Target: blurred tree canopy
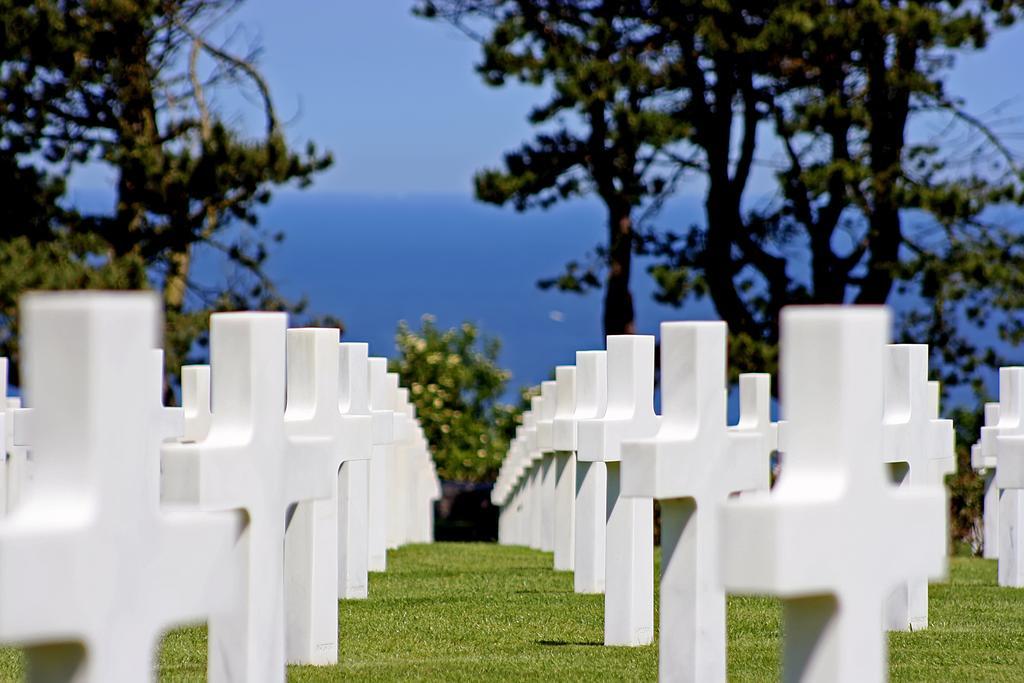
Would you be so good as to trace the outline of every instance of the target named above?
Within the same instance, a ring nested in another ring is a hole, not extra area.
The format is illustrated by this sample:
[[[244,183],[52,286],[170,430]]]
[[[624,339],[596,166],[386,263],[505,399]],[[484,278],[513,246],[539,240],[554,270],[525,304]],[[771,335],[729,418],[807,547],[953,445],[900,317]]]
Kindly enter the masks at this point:
[[[404,321],[400,324],[396,337],[399,357],[391,362],[390,369],[399,375],[402,386],[408,387],[409,395],[433,452],[442,479],[468,481],[493,481],[514,432],[522,407],[500,402],[511,374],[497,364],[501,343],[495,338],[482,335],[474,324],[464,323],[459,327],[446,330],[438,328],[433,316],[423,316],[420,330],[413,330]]]
[[[477,173],[477,198],[522,209],[593,193],[609,208],[609,236],[588,263],[570,262],[562,275],[540,284],[578,292],[605,285],[605,333],[632,330],[629,254],[645,257],[660,300],[677,306],[707,297],[730,327],[732,371],[774,371],[780,308],[796,303],[897,303],[898,339],[931,343],[946,386],[980,381],[978,367],[1004,363],[1000,350],[1024,340],[1024,243],[1013,210],[1024,198],[1021,170],[1003,121],[977,116],[946,90],[950,69],[958,55],[984,48],[991,35],[1020,19],[1022,2],[995,0],[977,2],[788,0],[752,3],[698,0],[604,2],[600,0],[419,0],[416,13],[454,25],[481,43],[480,76],[493,87],[513,80],[545,88],[548,100],[528,114],[537,131],[535,139],[505,156],[503,167]],[[704,216],[691,225],[661,225],[658,213],[666,198],[685,183],[704,194]]]
[[[268,87],[255,63],[259,51],[249,45],[236,52],[237,36],[219,29],[241,0],[0,0],[0,181],[5,198],[0,211],[0,352],[17,359],[17,298],[25,289],[72,288],[150,288],[161,292],[166,313],[167,366],[176,370],[196,341],[203,341],[210,311],[243,308],[302,310],[303,303],[283,300],[262,269],[269,244],[283,238],[258,225],[256,209],[269,200],[273,188],[290,182],[303,188],[332,161],[310,143],[299,152],[289,147]],[[114,198],[110,211],[88,211],[69,201],[67,184],[72,173],[91,166],[111,175]],[[233,268],[225,282],[197,282],[192,268],[196,248],[220,251]],[[246,135],[234,111],[218,106],[218,96],[253,102],[262,122],[257,135]],[[221,43],[214,35],[229,35]]]

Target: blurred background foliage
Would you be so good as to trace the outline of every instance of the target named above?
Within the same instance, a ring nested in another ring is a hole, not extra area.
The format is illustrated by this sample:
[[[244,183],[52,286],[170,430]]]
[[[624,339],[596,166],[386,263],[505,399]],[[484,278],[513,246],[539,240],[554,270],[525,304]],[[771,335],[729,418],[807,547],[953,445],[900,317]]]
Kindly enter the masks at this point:
[[[166,314],[166,364],[173,373],[204,343],[210,312],[237,309],[304,310],[305,302],[286,300],[263,270],[269,246],[284,236],[259,225],[257,209],[270,200],[273,189],[285,185],[304,187],[333,160],[310,142],[298,150],[288,144],[269,89],[258,67],[258,44],[240,44],[238,36],[218,30],[240,4],[240,0],[0,0],[0,185],[5,191],[0,207],[0,353],[12,358],[12,382],[18,383],[17,299],[27,289],[111,288],[156,290],[161,294]],[[111,173],[114,198],[106,210],[89,211],[69,200],[70,176],[85,166],[102,166]],[[221,253],[231,272],[219,281],[200,281],[193,269],[198,248]],[[254,135],[243,130],[235,108],[217,106],[225,94],[250,105],[263,124]]]
[[[443,479],[480,482],[493,480],[513,436],[523,408],[523,402],[513,405],[500,401],[512,375],[499,365],[500,340],[481,333],[477,326],[467,322],[452,329],[440,329],[431,315],[425,315],[418,330],[402,321],[395,338],[399,356],[391,362],[390,370],[399,374],[401,385],[407,387],[421,424],[432,447],[439,474]]]

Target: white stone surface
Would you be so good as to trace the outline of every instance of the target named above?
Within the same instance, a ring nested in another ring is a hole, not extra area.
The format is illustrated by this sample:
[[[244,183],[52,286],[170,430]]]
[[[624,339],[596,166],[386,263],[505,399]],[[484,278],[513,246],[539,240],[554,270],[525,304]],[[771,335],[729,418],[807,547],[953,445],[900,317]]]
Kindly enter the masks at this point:
[[[983,457],[980,437],[978,442],[972,445],[971,452],[972,468],[982,476],[984,489],[982,525],[982,542],[983,558],[988,559],[998,559],[999,499],[999,488],[995,485],[996,459],[994,454],[987,457]],[[984,426],[994,426],[998,424],[999,418],[999,403],[986,403],[984,407]]]
[[[368,571],[381,572],[386,570],[387,563],[388,485],[389,479],[388,466],[392,458],[394,430],[393,402],[394,394],[390,389],[387,377],[387,358],[371,357],[369,361],[369,396],[373,430],[373,450],[369,470]]]
[[[953,471],[955,460],[953,424],[951,420],[938,419],[938,384],[928,381],[928,346],[924,344],[894,344],[887,347],[885,366],[883,436],[883,461],[889,465],[891,478],[899,487],[929,486],[944,489],[944,476]],[[928,624],[928,581],[924,576],[913,578],[893,591],[886,604],[886,627],[891,630],[924,630]]]
[[[355,540],[341,531],[342,520],[349,517],[365,518],[365,487],[353,496],[343,497],[339,495],[343,464],[361,438],[365,448],[370,417],[342,415],[340,385],[354,383],[360,392],[366,383],[350,375],[369,372],[364,362],[359,363],[360,349],[339,346],[339,330],[324,328],[288,329],[287,336],[287,405],[285,415],[286,432],[290,437],[329,438],[331,457],[324,460],[320,476],[333,484],[330,496],[321,500],[300,501],[293,511],[285,536],[286,657],[289,663],[325,665],[337,662],[338,640],[337,602],[346,587],[358,597],[366,596],[365,545],[359,544],[360,533]],[[355,561],[346,574],[342,559],[347,551]],[[350,356],[354,357],[351,368],[343,363]]]
[[[27,646],[27,663],[34,680],[121,683],[154,680],[155,649],[166,628],[207,618],[230,587],[220,571],[229,565],[232,544],[242,524],[237,513],[208,514],[160,507],[160,415],[153,410],[153,347],[158,343],[159,303],[154,295],[146,293],[32,293],[22,299],[23,386],[33,411],[34,482],[20,505],[0,529],[0,639]]]
[[[998,420],[996,426],[984,426],[981,431],[981,456],[986,459],[994,457],[997,464],[995,482],[1000,491],[998,536],[999,540],[998,575],[999,586],[1024,587],[1024,504],[1024,421],[1021,416],[1024,405],[1024,367],[1004,367],[999,370],[999,401]]]
[[[576,455],[574,554],[574,592],[584,594],[604,592],[605,584],[606,514],[607,508],[607,470],[604,461],[582,462]],[[583,351],[576,354],[576,392],[573,412],[569,418],[555,420],[555,444],[559,449],[576,453],[578,449],[578,426],[581,421],[603,416],[607,406],[607,351]]]
[[[536,425],[537,450],[540,458],[541,498],[541,551],[550,552],[554,551],[556,471],[552,434],[552,425],[556,407],[556,398],[557,386],[556,381],[544,381],[541,385],[541,406]]]
[[[164,500],[196,504],[207,511],[242,510],[247,522],[236,540],[233,581],[242,594],[231,609],[211,616],[209,633],[211,651],[209,680],[213,681],[282,682],[285,677],[284,543],[287,510],[296,502],[330,496],[332,481],[323,475],[332,456],[330,439],[287,437],[284,422],[286,313],[218,313],[211,316],[212,421],[207,437],[198,443],[165,444],[163,454],[163,492]]]
[[[571,419],[574,411],[575,403],[575,378],[576,368],[572,366],[557,366],[556,371],[556,388],[555,411],[552,420],[552,435],[551,446],[554,452],[555,483],[554,534],[554,570],[559,571],[573,571],[574,561],[575,501],[576,457],[574,450],[559,449],[560,440],[555,438],[555,422]]]
[[[404,464],[401,458],[412,430],[402,402],[403,392],[399,384],[398,374],[388,372],[387,377],[388,387],[391,394],[390,402],[393,407],[393,446],[391,450],[387,468],[389,475],[388,485],[389,489],[387,501],[388,508],[387,517],[387,549],[396,549],[404,543],[405,521],[402,493],[405,473]]]
[[[781,402],[787,421],[785,464],[772,492],[729,501],[722,507],[720,572],[727,592],[776,594],[783,599],[783,680],[870,683],[887,679],[887,637],[883,627],[883,605],[891,590],[911,577],[941,578],[946,564],[945,496],[937,485],[898,489],[889,482],[881,459],[884,357],[891,321],[888,309],[871,307],[796,307],[783,310],[781,329]]]
[[[21,397],[6,397],[6,408],[3,414],[3,437],[6,454],[6,509],[8,513],[12,512],[20,503],[29,485],[31,477],[29,458],[29,450],[26,446],[15,443],[15,430],[14,423],[16,414],[21,410]],[[6,396],[6,391],[1,395]]]
[[[768,490],[770,456],[776,445],[770,427],[770,376],[745,374],[741,379],[744,414],[736,428],[727,425],[727,328],[724,322],[673,322],[661,324],[661,367],[662,413],[659,433],[647,439],[622,443],[622,495],[661,500],[662,575],[660,584],[659,681],[726,681],[726,600],[718,575],[719,507],[734,492]]]
[[[607,339],[607,406],[602,417],[582,420],[578,423],[578,462],[605,462],[607,478],[606,482],[605,623],[605,645],[637,646],[652,643],[654,630],[653,587],[653,501],[649,498],[625,498],[620,495],[622,441],[650,437],[657,431],[659,422],[653,408],[654,362],[654,337],[644,335],[613,335]]]
[[[164,392],[164,353],[162,349],[150,349],[149,371],[152,383],[151,396],[152,408],[155,412],[161,440],[177,440],[183,438],[185,430],[185,421],[183,407],[165,406],[163,402]]]
[[[210,394],[210,365],[186,365],[181,368],[182,405],[184,416],[184,440],[194,442],[202,441],[208,434],[212,418]]]
[[[339,395],[342,432],[338,438],[341,445],[341,464],[338,480],[338,550],[339,554],[338,593],[342,599],[365,599],[368,595],[368,566],[369,462],[373,449],[373,420],[369,405],[369,380],[368,347],[366,343],[346,342],[339,345]]]
[[[542,468],[540,451],[537,447],[537,429],[536,424],[542,409],[542,397],[535,396],[530,399],[531,407],[523,416],[525,451],[528,468],[528,477],[527,508],[529,516],[529,537],[527,545],[535,550],[541,550],[543,545],[542,505]]]
[[[8,386],[8,359],[0,356],[0,404],[0,408],[3,412],[0,416],[0,428],[2,432],[0,441],[3,445],[3,449],[0,453],[0,517],[4,516],[13,510],[20,495],[19,479],[17,475],[18,467],[14,453],[15,449],[20,447],[14,445],[14,429],[13,425],[14,411],[7,398]]]
[[[409,544],[414,534],[412,513],[412,500],[415,494],[416,481],[414,468],[417,430],[414,408],[409,398],[408,388],[399,387],[397,391],[396,410],[402,413],[403,419],[402,438],[396,443],[395,452],[394,488],[395,502],[393,509],[399,531],[399,546]]]

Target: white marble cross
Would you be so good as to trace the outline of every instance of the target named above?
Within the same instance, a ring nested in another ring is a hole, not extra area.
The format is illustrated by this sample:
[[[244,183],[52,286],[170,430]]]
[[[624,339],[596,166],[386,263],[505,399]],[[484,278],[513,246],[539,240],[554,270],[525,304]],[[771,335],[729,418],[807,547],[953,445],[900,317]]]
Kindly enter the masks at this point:
[[[24,645],[33,680],[120,683],[155,680],[154,656],[161,637],[169,627],[206,619],[229,586],[220,568],[227,564],[242,520],[234,513],[208,514],[160,507],[160,464],[161,424],[153,409],[153,348],[158,341],[159,301],[149,293],[49,293],[26,295],[21,303],[24,390],[33,407],[34,482],[22,503],[0,528],[0,640]]]
[[[944,476],[955,461],[953,425],[951,420],[937,419],[937,385],[928,381],[928,346],[924,344],[892,344],[887,347],[884,385],[883,462],[889,464],[893,480],[901,487],[925,485],[944,488]],[[896,589],[886,603],[886,627],[891,630],[924,630],[928,624],[928,583],[925,577],[915,577]]]
[[[523,415],[524,437],[524,451],[527,464],[528,490],[526,494],[527,506],[527,513],[529,517],[529,537],[527,545],[532,548],[538,550],[542,549],[542,473],[539,450],[537,448],[537,429],[536,424],[542,409],[542,397],[533,395],[530,400],[531,408]]]
[[[287,405],[285,415],[286,432],[292,437],[317,437],[330,439],[332,457],[324,461],[321,477],[333,483],[328,499],[300,501],[292,514],[285,536],[286,657],[289,663],[324,665],[336,663],[338,648],[337,602],[344,586],[359,582],[358,571],[350,578],[343,573],[341,557],[347,552],[365,556],[365,546],[347,547],[341,543],[351,538],[342,532],[341,519],[361,516],[360,505],[365,506],[365,492],[352,498],[339,495],[340,471],[354,441],[368,431],[369,417],[355,418],[341,413],[339,384],[353,382],[349,374],[367,370],[356,363],[353,369],[342,367],[341,358],[349,354],[339,344],[339,330],[323,328],[288,329],[287,336]],[[364,569],[362,580],[364,598],[366,581]]]
[[[941,578],[946,564],[945,495],[937,485],[898,489],[890,482],[881,461],[884,358],[892,318],[883,307],[791,307],[783,310],[781,324],[781,404],[787,420],[785,466],[772,491],[729,501],[722,507],[720,573],[727,592],[769,594],[783,598],[783,680],[869,683],[887,678],[887,638],[883,624],[883,605],[891,591],[911,577]]]
[[[1000,586],[1024,587],[1024,367],[1004,367],[999,369],[999,396],[998,423],[994,426],[984,426],[981,431],[981,451],[984,458],[994,457],[997,463],[995,483],[999,490],[999,517],[998,582]]]
[[[523,452],[523,425],[517,425],[514,439],[510,443],[507,457],[503,464],[500,477],[492,493],[492,503],[501,507],[499,515],[499,543],[509,545],[526,545],[526,538],[524,524],[524,501],[526,479]]]
[[[407,415],[407,398],[408,392],[399,386],[399,378],[397,374],[389,372],[387,377],[393,411],[393,444],[387,466],[389,487],[387,521],[388,526],[387,543],[388,549],[396,549],[405,543],[405,521],[403,492],[406,472],[404,457],[408,441],[411,437],[412,425]]]
[[[576,454],[574,531],[574,593],[604,593],[605,581],[605,562],[607,471],[605,461],[581,461]],[[604,416],[607,402],[607,368],[605,351],[584,351],[576,353],[576,370],[574,406],[570,417],[555,419],[555,446],[561,450],[577,453],[578,448],[578,426],[581,421]]]
[[[29,453],[29,448],[22,444],[16,443],[16,434],[15,425],[18,415],[26,410],[22,406],[20,397],[6,397],[5,410],[3,414],[3,438],[6,452],[7,462],[6,478],[7,482],[6,501],[6,509],[8,513],[12,512],[20,503],[26,492],[31,480],[31,473]]]
[[[387,358],[371,357],[369,361],[369,398],[373,429],[373,451],[369,467],[368,571],[381,572],[386,570],[387,562],[388,486],[389,479],[388,466],[392,457],[394,433],[393,398],[395,393],[390,390],[387,377]]]
[[[410,541],[416,543],[429,543],[434,541],[434,503],[441,498],[440,485],[429,449],[429,445],[422,427],[417,421],[415,432],[412,466],[414,478],[414,487],[409,498],[410,528]]]
[[[3,449],[0,453],[0,517],[4,516],[14,508],[16,503],[15,497],[20,495],[20,490],[16,495],[14,491],[18,486],[15,470],[20,469],[15,463],[15,449],[19,447],[14,444],[14,408],[7,399],[8,385],[8,359],[0,356],[0,410],[4,411],[0,417],[0,427],[3,431],[0,439]]]
[[[212,418],[210,396],[210,365],[184,365],[181,369],[182,407],[184,415],[184,433],[182,438],[186,441],[197,442],[203,440],[208,434]]]
[[[151,349],[150,354],[150,370],[153,383],[152,393],[153,409],[157,414],[160,427],[160,433],[162,440],[176,440],[182,438],[185,432],[185,420],[183,407],[165,406],[163,402],[164,388],[164,353],[162,349]]]
[[[623,441],[651,436],[658,430],[659,420],[653,409],[654,361],[654,337],[643,335],[613,335],[607,339],[607,406],[602,416],[578,422],[578,462],[605,462],[607,487],[605,570],[605,644],[635,646],[649,644],[653,639],[654,626],[653,587],[653,501],[649,498],[626,498],[621,496],[621,445]]]
[[[662,414],[659,432],[651,438],[622,443],[622,495],[660,499],[662,555],[660,591],[659,676],[660,681],[726,681],[726,599],[718,577],[718,508],[734,492],[768,490],[770,455],[775,446],[764,426],[769,423],[770,379],[768,375],[744,376],[748,413],[738,426],[730,429],[727,422],[727,328],[725,322],[670,322],[661,324],[661,366]]]
[[[285,673],[284,543],[287,511],[298,501],[329,497],[333,481],[323,475],[332,456],[330,439],[288,437],[284,421],[287,314],[281,313],[242,312],[211,315],[210,344],[212,379],[212,420],[207,437],[198,443],[165,444],[163,455],[163,494],[166,501],[193,503],[206,510],[244,510],[247,521],[235,544],[235,580],[242,594],[231,610],[213,615],[210,621],[210,681],[284,681]]]
[[[573,571],[574,562],[575,498],[576,458],[574,450],[560,448],[564,440],[558,438],[565,429],[559,427],[572,418],[575,404],[575,378],[576,368],[572,366],[557,366],[556,371],[556,393],[554,414],[552,420],[551,446],[553,450],[555,478],[554,505],[554,570],[559,571]]]
[[[552,422],[555,414],[557,385],[556,381],[544,381],[541,385],[541,405],[536,424],[536,436],[540,470],[541,510],[541,551],[552,552],[554,548],[555,524],[555,503],[556,475],[554,449],[552,441]]]
[[[366,343],[346,343],[339,344],[340,379],[339,396],[343,431],[339,436],[341,447],[341,465],[338,477],[338,550],[339,554],[338,595],[345,599],[365,599],[368,595],[368,565],[369,463],[373,450],[373,418],[370,412],[368,347]]]
[[[971,458],[972,468],[980,473],[983,478],[984,495],[983,502],[982,550],[984,559],[998,559],[999,497],[999,488],[995,484],[995,478],[997,463],[994,453],[988,456],[983,455],[980,437],[978,442],[972,445],[971,452]],[[984,426],[994,426],[998,424],[999,418],[999,403],[986,403],[984,407]]]
[[[412,502],[415,496],[416,486],[416,448],[418,423],[416,417],[415,408],[409,397],[409,390],[401,386],[398,391],[398,404],[404,415],[404,437],[397,449],[398,473],[396,491],[398,492],[397,505],[401,531],[401,546],[411,543],[414,537],[414,520],[412,514]]]

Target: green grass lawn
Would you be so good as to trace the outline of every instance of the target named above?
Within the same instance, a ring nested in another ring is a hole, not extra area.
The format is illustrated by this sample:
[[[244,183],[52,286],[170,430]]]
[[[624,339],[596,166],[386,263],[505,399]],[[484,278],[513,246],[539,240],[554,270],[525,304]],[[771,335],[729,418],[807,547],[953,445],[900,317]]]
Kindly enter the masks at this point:
[[[335,668],[290,667],[289,681],[384,680],[655,680],[657,667],[657,648],[606,648],[602,646],[602,597],[573,595],[571,574],[551,572],[551,554],[487,544],[439,544],[404,548],[389,555],[389,573],[371,576],[370,600],[341,603],[339,613],[341,632],[340,664]],[[925,632],[894,634],[891,638],[891,678],[896,681],[1024,681],[1024,591],[997,588],[994,561],[953,558],[949,583],[932,586],[930,628]],[[736,681],[764,681],[778,678],[779,603],[767,598],[731,598],[729,605],[729,678]],[[203,681],[206,655],[204,627],[178,629],[165,638],[160,659],[162,681]],[[17,650],[0,651],[0,677],[19,681],[22,663]]]

